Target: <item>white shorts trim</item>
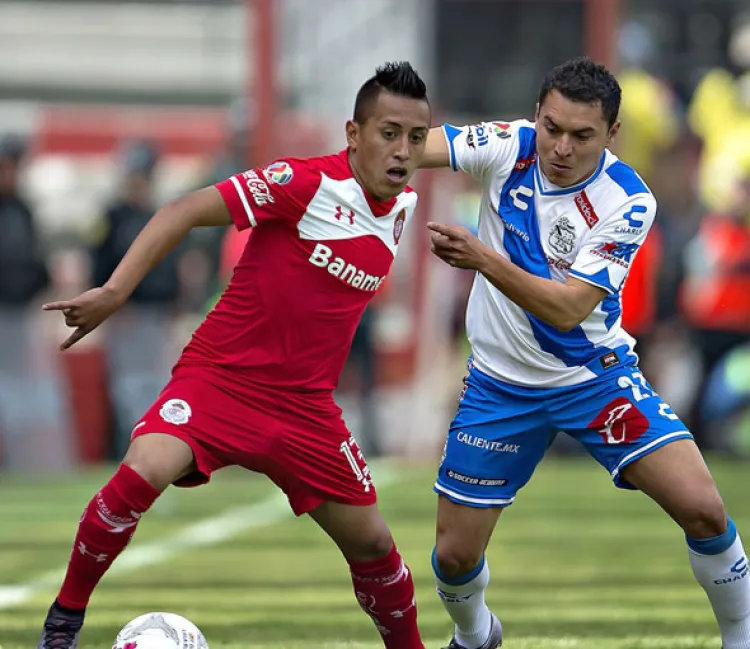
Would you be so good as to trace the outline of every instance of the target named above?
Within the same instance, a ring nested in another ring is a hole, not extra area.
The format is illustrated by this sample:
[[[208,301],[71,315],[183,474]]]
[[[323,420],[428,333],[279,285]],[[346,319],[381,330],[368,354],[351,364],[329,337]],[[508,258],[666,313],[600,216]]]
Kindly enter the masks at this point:
[[[450,490],[436,482],[434,485],[435,490],[462,502],[481,505],[508,505],[512,504],[515,498],[495,499],[491,498],[483,499],[466,496]]]
[[[613,479],[617,478],[622,467],[630,462],[639,456],[648,454],[650,450],[668,440],[681,438],[690,439],[694,438],[688,430],[683,430],[667,434],[632,452],[623,458],[611,473]]]

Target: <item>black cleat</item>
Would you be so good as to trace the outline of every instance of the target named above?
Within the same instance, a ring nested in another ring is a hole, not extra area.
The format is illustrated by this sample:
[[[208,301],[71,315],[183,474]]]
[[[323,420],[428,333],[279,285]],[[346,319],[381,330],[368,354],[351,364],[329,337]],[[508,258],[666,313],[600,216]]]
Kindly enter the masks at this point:
[[[497,649],[502,646],[502,638],[503,632],[501,623],[495,615],[491,612],[491,626],[488,639],[479,647],[476,649]],[[468,649],[457,643],[455,636],[454,636],[448,646],[443,649]]]
[[[84,611],[72,611],[62,608],[55,601],[50,608],[44,623],[42,634],[37,649],[77,649],[79,633],[84,621]]]

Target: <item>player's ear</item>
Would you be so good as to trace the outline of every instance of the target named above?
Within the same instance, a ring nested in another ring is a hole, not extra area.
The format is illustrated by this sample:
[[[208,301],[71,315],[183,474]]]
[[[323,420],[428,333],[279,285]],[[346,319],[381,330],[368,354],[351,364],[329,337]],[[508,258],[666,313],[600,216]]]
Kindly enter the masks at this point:
[[[534,120],[536,123],[539,119],[540,109],[540,104],[538,103],[536,104]]]
[[[356,150],[359,138],[359,134],[360,128],[358,123],[354,120],[348,120],[346,123],[346,136],[348,148],[352,150]]]
[[[620,121],[616,121],[609,130],[607,140],[607,147],[611,146],[614,142],[619,131],[621,125]]]

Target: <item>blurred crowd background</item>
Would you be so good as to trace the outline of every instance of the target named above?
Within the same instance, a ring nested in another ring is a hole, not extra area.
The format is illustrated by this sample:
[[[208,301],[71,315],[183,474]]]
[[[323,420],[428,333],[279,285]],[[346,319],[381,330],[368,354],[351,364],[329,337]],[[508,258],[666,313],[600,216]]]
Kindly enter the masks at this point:
[[[624,91],[617,154],[640,172],[660,200],[657,222],[634,265],[624,295],[624,327],[637,338],[645,376],[692,428],[702,448],[742,458],[750,456],[750,5],[741,0],[111,0],[0,1],[0,470],[62,470],[121,457],[132,427],[161,389],[181,348],[223,288],[247,236],[219,228],[199,230],[144,280],[127,306],[99,330],[64,355],[56,349],[68,333],[59,314],[41,313],[41,304],[102,284],[153,212],[168,199],[279,157],[316,155],[340,150],[357,87],[385,60],[409,59],[428,82],[436,123],[532,117],[540,81],[549,66],[586,53],[615,69]],[[422,201],[391,278],[363,319],[337,396],[367,455],[438,456],[456,402],[467,352],[462,314],[473,275],[449,269],[430,257],[424,224],[429,218],[476,227],[477,185],[459,174],[420,171],[413,181]],[[561,442],[559,453],[574,453],[577,449]]]

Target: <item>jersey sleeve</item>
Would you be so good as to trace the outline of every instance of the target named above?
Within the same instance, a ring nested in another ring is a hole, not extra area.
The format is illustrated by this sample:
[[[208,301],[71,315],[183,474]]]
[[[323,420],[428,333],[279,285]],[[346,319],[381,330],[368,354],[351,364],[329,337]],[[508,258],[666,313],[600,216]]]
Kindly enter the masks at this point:
[[[503,169],[514,164],[519,148],[517,134],[518,122],[509,123],[497,121],[495,122],[486,122],[458,127],[445,123],[442,128],[448,146],[451,166],[454,171],[462,171],[481,181],[491,172]]]
[[[624,283],[635,255],[645,240],[656,214],[656,202],[652,194],[639,194],[631,197],[599,224],[592,232],[581,248],[569,273],[573,277],[602,288],[610,294],[619,292]]]
[[[234,175],[216,185],[228,208],[236,228],[241,231],[249,227],[254,227],[268,220],[284,220],[295,223],[300,220],[320,184],[320,172],[312,168],[307,160],[279,160],[264,168],[255,168]]]

